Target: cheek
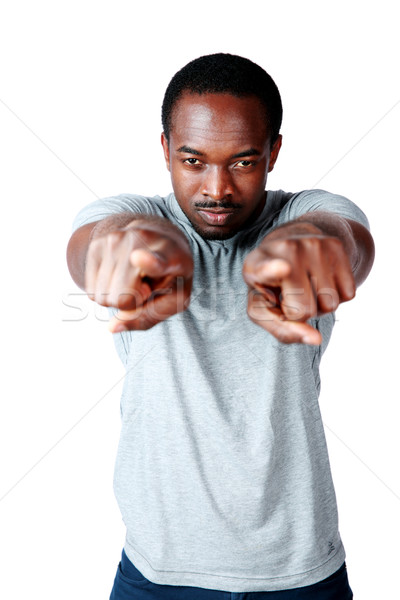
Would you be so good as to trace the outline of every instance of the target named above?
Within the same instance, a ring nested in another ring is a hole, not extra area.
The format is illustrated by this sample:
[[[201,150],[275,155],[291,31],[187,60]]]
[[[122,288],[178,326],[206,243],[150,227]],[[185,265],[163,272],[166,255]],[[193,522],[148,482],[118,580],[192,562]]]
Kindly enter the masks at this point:
[[[267,173],[266,171],[262,171],[261,173],[257,175],[257,177],[254,181],[254,187],[258,189],[260,191],[264,191],[266,186],[267,178]]]
[[[171,171],[172,182],[174,186],[177,190],[186,191],[186,192],[190,190],[194,193],[200,184],[200,179],[198,176],[197,178],[181,169],[178,168]]]
[[[255,174],[252,176],[240,178],[240,180],[236,182],[236,187],[249,197],[256,197],[259,195],[260,191],[264,191],[266,182],[266,178],[263,173],[259,174]]]

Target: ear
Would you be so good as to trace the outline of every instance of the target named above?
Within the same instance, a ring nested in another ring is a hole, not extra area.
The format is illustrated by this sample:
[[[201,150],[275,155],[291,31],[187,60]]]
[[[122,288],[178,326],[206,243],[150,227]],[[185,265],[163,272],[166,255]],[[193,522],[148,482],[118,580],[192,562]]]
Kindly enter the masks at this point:
[[[161,141],[163,149],[165,159],[167,168],[170,172],[170,159],[169,148],[169,144],[164,132],[162,132],[161,137]]]
[[[271,150],[269,162],[268,172],[270,172],[273,170],[276,160],[277,160],[282,143],[282,135],[279,134],[279,135],[273,146]]]

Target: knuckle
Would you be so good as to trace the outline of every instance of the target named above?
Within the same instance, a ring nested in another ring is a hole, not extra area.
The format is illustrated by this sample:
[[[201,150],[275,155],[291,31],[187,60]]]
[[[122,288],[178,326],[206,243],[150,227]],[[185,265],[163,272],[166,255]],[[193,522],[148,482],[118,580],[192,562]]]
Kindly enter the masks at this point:
[[[288,293],[283,296],[281,305],[285,316],[294,321],[304,321],[312,317],[316,311],[316,306],[314,300],[311,298],[304,297],[304,293],[302,294],[303,298],[299,297],[298,293]],[[303,293],[303,290],[298,291]]]
[[[332,311],[336,310],[340,303],[340,299],[338,294],[336,290],[332,289],[321,289],[318,294],[318,304],[319,312],[326,313],[332,312]]]
[[[344,249],[342,241],[337,237],[330,237],[328,238],[327,238],[330,245],[337,249]]]
[[[101,253],[99,249],[100,247],[98,240],[93,240],[89,245],[87,251],[85,259],[85,272],[90,273],[94,266],[97,261],[97,257],[101,255]]]
[[[275,240],[271,243],[271,249],[273,254],[277,256],[291,256],[296,254],[298,250],[299,246],[299,240],[295,239],[281,239]]]
[[[328,239],[328,244],[327,249],[330,253],[332,257],[331,260],[341,263],[348,260],[342,241],[337,238],[333,237]]]
[[[130,307],[131,309],[131,305],[127,294],[113,293],[111,291],[109,298],[110,305],[117,308],[121,310],[129,310]]]
[[[292,320],[299,320],[303,318],[307,313],[305,306],[298,302],[295,303],[291,300],[286,297],[282,300],[281,305],[284,315]]]
[[[353,287],[350,289],[346,290],[346,291],[344,294],[344,299],[347,301],[349,301],[353,299],[356,295],[356,288],[354,284]]]
[[[111,251],[114,251],[119,245],[123,237],[125,236],[125,232],[114,231],[109,233],[106,237],[106,248]]]
[[[92,238],[88,246],[88,254],[95,252],[98,248],[104,244],[104,239],[103,237],[100,237],[96,238]]]
[[[302,321],[306,321],[316,315],[316,308],[313,306],[302,306],[301,309],[301,316],[300,316],[295,320]]]
[[[109,307],[113,305],[110,302],[109,294],[108,293],[100,292],[96,292],[93,297],[94,301],[98,304],[102,306]]]
[[[322,246],[320,238],[312,237],[304,237],[306,238],[302,238],[301,244],[307,252],[318,252],[318,254],[321,250],[321,246]]]
[[[327,314],[332,312],[336,310],[337,309],[339,304],[335,302],[335,303],[328,301],[320,301],[318,308],[318,314]]]

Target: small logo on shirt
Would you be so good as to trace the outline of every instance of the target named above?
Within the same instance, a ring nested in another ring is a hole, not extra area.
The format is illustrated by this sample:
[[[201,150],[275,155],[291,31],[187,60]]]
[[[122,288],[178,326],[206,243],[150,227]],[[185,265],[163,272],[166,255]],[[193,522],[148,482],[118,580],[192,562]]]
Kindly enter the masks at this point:
[[[333,543],[331,542],[329,542],[328,545],[329,546],[328,557],[335,549],[335,547]]]

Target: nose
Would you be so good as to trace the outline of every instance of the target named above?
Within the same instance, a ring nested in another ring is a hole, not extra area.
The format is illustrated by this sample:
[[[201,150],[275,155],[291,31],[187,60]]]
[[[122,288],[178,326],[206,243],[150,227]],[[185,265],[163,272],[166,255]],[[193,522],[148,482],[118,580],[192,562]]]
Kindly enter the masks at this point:
[[[233,193],[233,186],[230,174],[228,170],[221,167],[214,166],[208,168],[203,178],[201,191],[202,195],[217,201],[232,197]]]

